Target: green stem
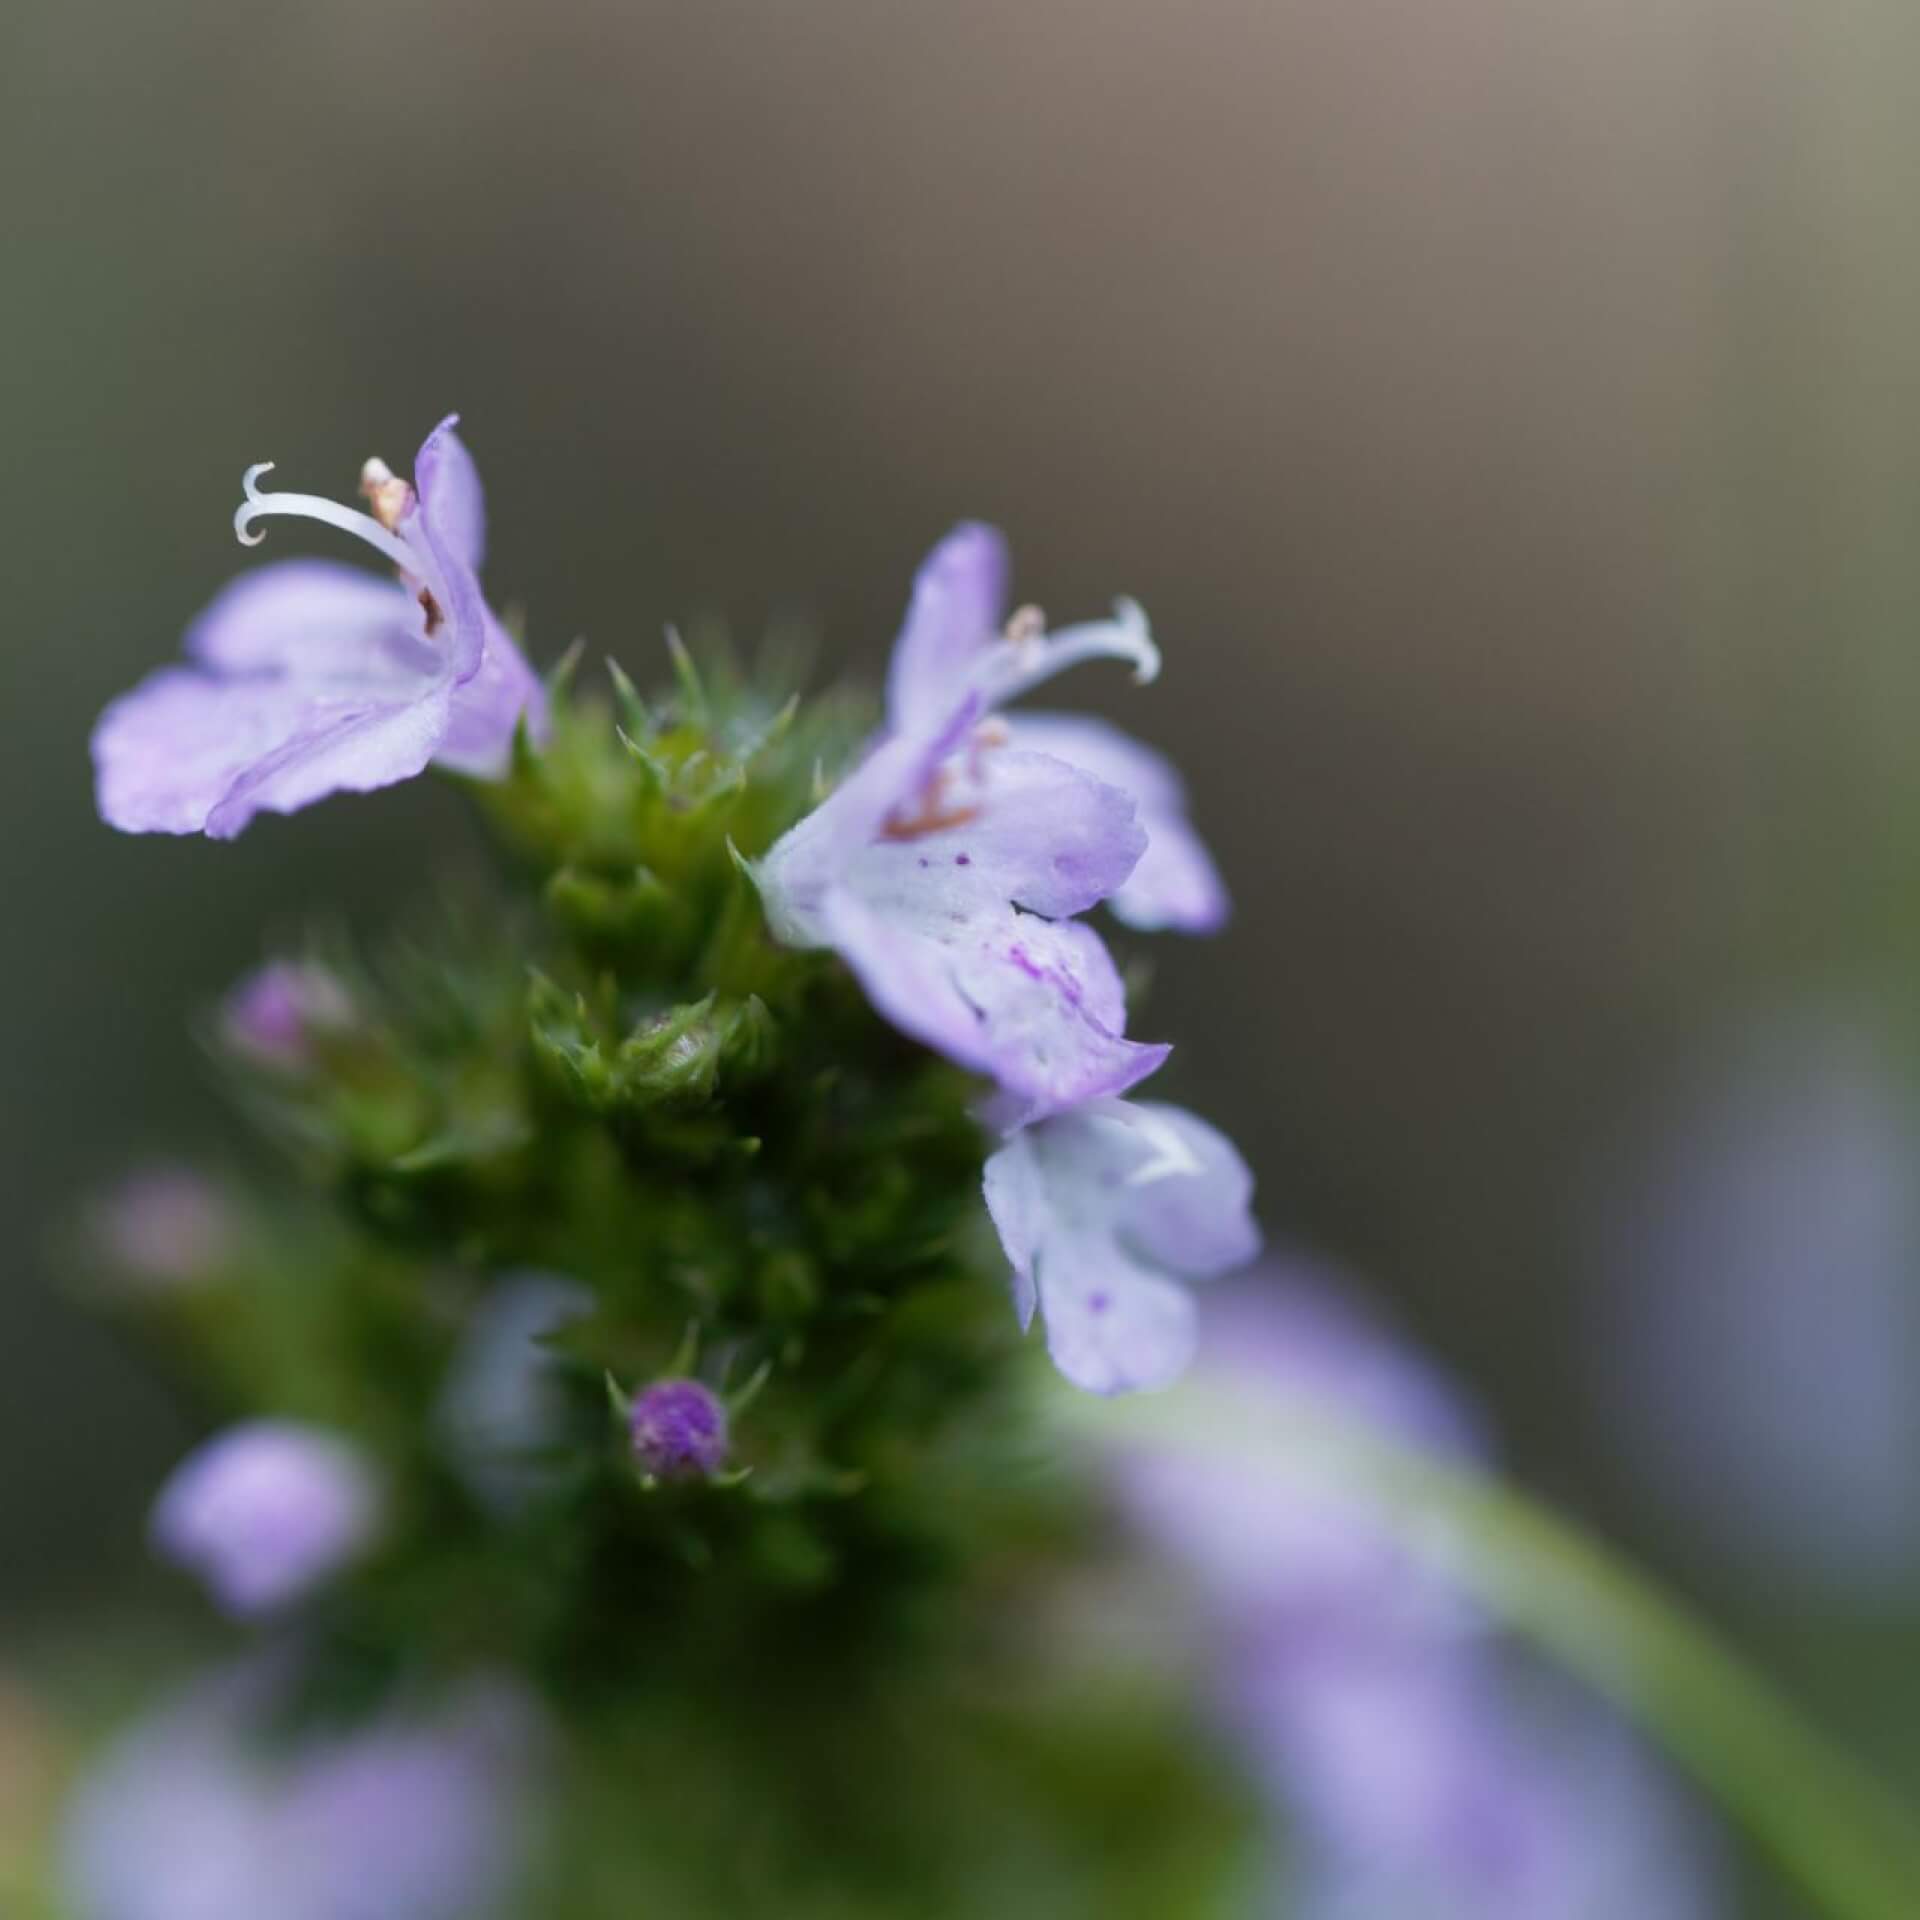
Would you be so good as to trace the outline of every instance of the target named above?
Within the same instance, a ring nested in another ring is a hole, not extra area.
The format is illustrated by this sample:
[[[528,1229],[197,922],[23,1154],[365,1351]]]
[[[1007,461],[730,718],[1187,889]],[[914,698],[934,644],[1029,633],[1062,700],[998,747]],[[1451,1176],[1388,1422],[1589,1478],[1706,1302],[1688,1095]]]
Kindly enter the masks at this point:
[[[1260,1396],[1214,1382],[1111,1402],[1061,1395],[1067,1428],[1090,1439],[1135,1439],[1221,1458],[1223,1449],[1273,1460],[1277,1473],[1328,1480],[1372,1505],[1414,1551],[1638,1720],[1662,1741],[1791,1879],[1834,1920],[1913,1920],[1920,1911],[1920,1840],[1910,1819],[1876,1782],[1795,1713],[1752,1668],[1619,1555],[1518,1492],[1476,1471],[1415,1451],[1309,1404]]]

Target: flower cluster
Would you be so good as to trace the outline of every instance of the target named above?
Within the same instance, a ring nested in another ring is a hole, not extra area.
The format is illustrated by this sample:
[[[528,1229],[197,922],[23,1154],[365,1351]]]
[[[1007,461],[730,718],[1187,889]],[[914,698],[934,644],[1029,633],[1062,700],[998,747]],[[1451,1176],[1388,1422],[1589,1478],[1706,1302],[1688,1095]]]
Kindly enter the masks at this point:
[[[799,1875],[821,1875],[833,1793],[917,1840],[901,1857],[970,1899],[978,1863],[942,1810],[960,1791],[991,1805],[988,1730],[954,1714],[953,1662],[1005,1603],[984,1574],[1002,1540],[1071,1541],[1058,1485],[1032,1471],[1034,1375],[1019,1337],[1038,1310],[1061,1374],[1103,1394],[1170,1380],[1192,1348],[1191,1279],[1225,1271],[1255,1250],[1248,1169],[1221,1134],[1174,1106],[1127,1097],[1169,1052],[1127,1037],[1123,979],[1088,911],[1138,930],[1218,928],[1228,901],[1168,764],[1099,721],[1003,709],[1066,665],[1111,657],[1151,679],[1159,659],[1140,609],[1050,634],[1031,609],[1007,615],[999,536],[965,526],[922,569],[879,715],[840,694],[810,698],[671,639],[672,686],[647,697],[612,663],[610,697],[576,690],[572,657],[540,682],[479,591],[485,517],[477,471],[449,419],[427,437],[408,480],[368,462],[364,512],[244,480],[243,541],[269,516],[308,517],[364,540],[395,577],[294,558],[243,575],[192,624],[186,654],[107,708],[92,741],[100,813],[118,829],[233,837],[255,818],[441,769],[460,775],[502,848],[497,888],[461,923],[415,928],[384,955],[338,942],[266,962],[233,986],[203,1030],[249,1113],[286,1152],[296,1192],[257,1194],[170,1168],[124,1188],[93,1233],[107,1304],[152,1333],[201,1392],[212,1430],[157,1491],[149,1544],[256,1642],[256,1651],[135,1733],[75,1807],[67,1878],[86,1920],[252,1920],[271,1861],[346,1848],[335,1814],[370,1794],[366,1892],[317,1864],[295,1910],[319,1920],[437,1920],[506,1868],[475,1841],[543,1765],[571,1766],[570,1806],[589,1807],[597,1780],[712,1774],[731,1822],[749,1757],[783,1716],[808,1727],[806,1792],[784,1776],[754,1818]],[[1100,1779],[1131,1753],[1167,1812],[1083,1853],[1080,1878],[1121,1887],[1179,1853],[1205,1765],[1165,1732],[1171,1701],[1149,1725],[1088,1727]],[[730,1835],[700,1828],[690,1785],[681,1818],[651,1821],[629,1884],[661,1911],[789,1912],[757,1879],[729,1886]],[[548,1748],[505,1715],[473,1765],[459,1690],[506,1672],[544,1701],[566,1738]],[[947,1731],[874,1771],[876,1744],[916,1714]],[[1032,1672],[1021,1673],[1019,1741],[1053,1716]],[[200,1866],[156,1865],[168,1829],[193,1827]],[[625,1790],[591,1850],[609,1858],[630,1824]],[[937,1607],[952,1627],[902,1675]],[[986,1254],[997,1228],[1017,1313]],[[1083,1817],[1107,1835],[1113,1807],[1095,1796]]]
[[[1250,1169],[1221,1131],[1142,1090],[1170,1049],[1129,1036],[1124,977],[1090,913],[1135,932],[1218,930],[1229,901],[1168,762],[1102,721],[1013,705],[1066,667],[1106,659],[1151,681],[1161,660],[1140,607],[1056,631],[1010,599],[1000,536],[965,524],[920,569],[881,707],[797,691],[670,637],[672,685],[645,696],[614,662],[606,695],[577,690],[572,655],[539,681],[479,590],[485,519],[477,472],[448,419],[426,439],[408,481],[369,461],[363,512],[244,480],[240,538],[268,515],[306,516],[362,538],[397,577],[295,559],[253,571],[213,600],[171,666],[108,707],[93,740],[100,812],[116,828],[232,837],[255,817],[443,768],[462,777],[502,856],[485,896],[372,951],[342,939],[247,973],[205,1025],[213,1053],[292,1176],[262,1190],[165,1166],[123,1186],[90,1234],[107,1304],[149,1333],[200,1395],[212,1430],[158,1489],[148,1538],[254,1645],[123,1740],[77,1794],[64,1837],[69,1906],[85,1920],[469,1920],[528,1875],[540,1914],[1003,1915],[1015,1860],[1047,1912],[1153,1915],[1220,1909],[1281,1813],[1292,1831],[1289,1896],[1306,1916],[1657,1914],[1663,1866],[1632,1882],[1595,1864],[1641,1857],[1637,1787],[1594,1828],[1570,1811],[1615,1762],[1520,1715],[1476,1619],[1349,1506],[1295,1488],[1265,1460],[1177,1447],[1108,1461],[1135,1534],[1198,1576],[1240,1766],[1226,1768],[1169,1662],[1108,1665],[1077,1594],[1103,1541],[1045,1402],[1109,1423],[1123,1412],[1061,1389],[1024,1338],[1038,1315],[1056,1373],[1094,1396],[1168,1386],[1201,1350],[1199,1372],[1324,1393],[1414,1444],[1475,1457],[1482,1441],[1451,1395],[1328,1303],[1269,1276],[1264,1296],[1192,1291],[1257,1255]]]
[[[1241,1266],[1258,1250],[1246,1165],[1224,1136],[1179,1109],[1120,1098],[1163,1065],[1170,1048],[1127,1039],[1123,980],[1099,934],[1077,917],[1103,901],[1129,927],[1209,932],[1225,923],[1229,901],[1212,859],[1190,824],[1180,777],[1160,755],[1091,717],[1003,712],[1013,700],[1081,661],[1119,659],[1149,682],[1161,665],[1143,610],[1123,599],[1111,619],[1048,632],[1037,608],[1007,609],[1008,554],[997,531],[967,523],[943,540],[920,570],[887,677],[885,727],[836,790],[776,843],[754,870],[771,930],[783,944],[837,953],[885,1019],[995,1088],[983,1117],[1007,1136],[986,1167],[986,1195],[1012,1269],[1022,1325],[1040,1308],[1056,1365],[1075,1384],[1103,1394],[1165,1385],[1186,1366],[1194,1339],[1193,1303],[1180,1283]],[[162,670],[106,711],[93,740],[101,813],[120,828],[236,835],[259,810],[291,811],[333,792],[385,786],[435,763],[478,776],[504,774],[516,729],[547,730],[545,696],[478,589],[486,520],[477,472],[448,417],[420,448],[412,485],[372,459],[361,476],[370,514],[304,494],[260,493],[253,467],[235,523],[243,541],[266,515],[304,515],[354,533],[397,566],[397,586],[336,565],[288,561],[244,577],[215,601],[187,636],[193,666]],[[336,1011],[307,968],[267,968],[231,1010],[235,1031],[263,1057],[297,1060],[308,1027]]]
[[[1072,664],[1110,657],[1151,681],[1161,664],[1142,609],[1122,600],[1112,620],[1049,632],[1033,607],[1006,614],[1007,551],[993,529],[964,524],[922,566],[888,674],[886,728],[859,768],[760,863],[759,881],[775,933],[793,946],[832,948],[852,967],[875,1006],[905,1032],[995,1085],[985,1113],[1007,1136],[986,1167],[986,1197],[1012,1269],[1022,1325],[1040,1308],[1056,1365],[1075,1384],[1103,1394],[1165,1385],[1185,1368],[1194,1343],[1193,1303],[1179,1279],[1210,1277],[1243,1264],[1258,1250],[1246,1165],[1224,1136],[1181,1109],[1120,1098],[1164,1063],[1170,1049],[1127,1039],[1123,981],[1098,933],[1075,917],[1103,901],[1128,925],[1211,932],[1225,921],[1228,900],[1211,858],[1189,824],[1179,778],[1160,756],[1092,718],[1002,713],[1008,703]]]

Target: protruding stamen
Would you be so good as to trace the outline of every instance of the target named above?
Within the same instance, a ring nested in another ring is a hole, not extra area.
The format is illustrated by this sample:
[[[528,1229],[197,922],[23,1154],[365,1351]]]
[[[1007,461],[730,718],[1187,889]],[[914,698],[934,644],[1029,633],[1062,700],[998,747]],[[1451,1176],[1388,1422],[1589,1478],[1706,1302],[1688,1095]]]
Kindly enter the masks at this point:
[[[1067,668],[1088,660],[1110,658],[1131,662],[1136,684],[1147,684],[1157,677],[1162,662],[1142,608],[1129,598],[1116,601],[1114,619],[1065,628],[1048,635],[1035,630],[1024,609],[1009,622],[1008,637],[982,653],[974,680],[990,707],[1003,705]]]
[[[1016,647],[1027,649],[1044,639],[1046,631],[1046,620],[1043,610],[1032,604],[1023,604],[1010,615],[1005,625],[1005,638]]]
[[[243,477],[244,501],[233,516],[236,535],[242,545],[255,546],[265,537],[252,526],[256,520],[277,514],[313,518],[341,529],[370,544],[402,572],[418,578],[423,572],[423,558],[376,519],[323,497],[296,493],[260,493],[257,484],[259,477],[273,470],[273,463],[261,463],[247,469]]]
[[[415,492],[410,484],[396,476],[384,460],[376,456],[368,459],[360,474],[359,491],[368,502],[374,518],[391,532],[397,532],[401,521],[412,508]]]

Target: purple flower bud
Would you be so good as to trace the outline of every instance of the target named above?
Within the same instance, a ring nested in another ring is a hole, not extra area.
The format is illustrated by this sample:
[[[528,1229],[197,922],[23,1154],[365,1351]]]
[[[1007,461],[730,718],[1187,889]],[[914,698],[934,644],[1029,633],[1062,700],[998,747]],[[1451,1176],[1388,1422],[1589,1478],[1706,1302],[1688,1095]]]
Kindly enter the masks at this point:
[[[232,1257],[236,1238],[232,1210],[213,1182],[187,1168],[162,1165],[132,1175],[105,1199],[95,1223],[100,1243],[107,1257],[129,1277],[160,1287],[192,1285],[223,1265]]]
[[[229,994],[222,1008],[221,1031],[229,1047],[256,1064],[294,1072],[311,1064],[314,1036],[344,1027],[352,1017],[352,1003],[343,984],[326,969],[310,963],[280,960],[269,963],[244,978]]]
[[[728,1418],[723,1404],[713,1392],[695,1379],[673,1378],[654,1382],[634,1397],[628,1419],[635,1456],[645,1473],[664,1480],[693,1478],[715,1472],[725,1463],[729,1448]]]
[[[200,1447],[177,1467],[157,1496],[148,1524],[152,1545],[164,1558],[199,1575],[223,1610],[242,1619],[277,1610],[313,1588],[363,1552],[378,1530],[382,1497],[373,1473],[355,1449],[331,1434],[291,1422],[261,1420],[229,1428]]]

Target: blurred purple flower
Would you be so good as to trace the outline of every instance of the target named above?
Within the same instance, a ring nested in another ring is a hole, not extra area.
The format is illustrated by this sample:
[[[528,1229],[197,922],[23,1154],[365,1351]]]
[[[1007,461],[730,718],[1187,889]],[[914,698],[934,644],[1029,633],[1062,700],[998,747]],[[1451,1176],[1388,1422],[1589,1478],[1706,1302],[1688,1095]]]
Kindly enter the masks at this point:
[[[923,563],[894,653],[887,689],[889,727],[901,735],[935,729],[970,691],[981,691],[987,705],[998,708],[1072,659],[1105,651],[1100,626],[1063,630],[1043,649],[1038,645],[1039,616],[1028,608],[1008,619],[1009,558],[1003,536],[994,528],[970,522],[949,533]],[[1115,916],[1135,928],[1211,932],[1225,923],[1230,905],[1216,866],[1188,820],[1184,785],[1165,758],[1101,720],[1071,715],[1021,714],[1002,722],[1013,748],[1056,757],[1131,797],[1148,845],[1131,874],[1106,900]],[[1145,623],[1131,603],[1122,602],[1117,616],[1123,628],[1136,621],[1143,641]]]
[[[65,1885],[79,1920],[477,1920],[511,1889],[524,1849],[541,1733],[528,1701],[504,1683],[477,1680],[428,1715],[389,1714],[370,1724],[290,1741],[273,1726],[284,1680],[276,1663],[256,1662],[218,1675],[126,1735],[80,1788],[69,1808],[61,1847]]]
[[[144,1169],[124,1180],[104,1198],[95,1217],[95,1227],[103,1252],[125,1276],[162,1288],[186,1287],[209,1278],[234,1257],[238,1236],[231,1205],[218,1187],[205,1176],[189,1168],[164,1165]]]
[[[566,1409],[556,1359],[546,1343],[548,1336],[592,1311],[595,1297],[581,1283],[558,1275],[527,1271],[506,1275],[477,1309],[453,1356],[435,1415],[435,1424],[451,1462],[479,1499],[498,1513],[509,1513],[537,1495],[552,1477],[552,1465],[544,1456],[560,1437]]]
[[[886,740],[827,800],[776,844],[757,871],[775,937],[792,946],[833,948],[848,963],[878,1010],[901,1030],[999,1086],[1003,1124],[1044,1116],[1131,1086],[1158,1068],[1169,1049],[1126,1041],[1124,986],[1099,936],[1071,919],[1124,882],[1146,844],[1126,795],[1049,756],[1013,750],[979,734],[980,701],[968,696],[933,734],[899,734]],[[1108,650],[1135,658],[1132,640],[1116,629]]]
[[[249,469],[234,526],[244,544],[257,543],[253,521],[277,513],[316,518],[357,536],[395,565],[398,584],[331,562],[291,560],[244,575],[219,595],[192,626],[184,643],[192,665],[163,668],[106,708],[92,736],[97,800],[103,819],[122,830],[236,836],[259,811],[292,812],[335,792],[374,789],[416,775],[431,761],[482,778],[502,772],[519,719],[544,725],[543,692],[515,646],[486,606],[476,578],[484,547],[484,510],[478,475],[448,416],[421,445],[412,486],[371,460],[361,478],[371,515],[316,496],[258,492],[265,465]]]
[[[1869,1022],[1805,1009],[1737,1032],[1691,1066],[1689,1084],[1661,1095],[1657,1117],[1594,1192],[1595,1337],[1585,1347],[1614,1434],[1647,1486],[1685,1518],[1687,1537],[1775,1579],[1784,1575],[1853,1602],[1910,1585],[1920,1570],[1920,1224],[1912,1171],[1920,1161],[1920,1126],[1912,1094],[1888,1064],[1895,1050]]]
[[[199,1576],[224,1611],[246,1619],[278,1610],[312,1590],[364,1552],[378,1532],[382,1504],[378,1478],[349,1443],[325,1431],[282,1420],[256,1420],[228,1428],[199,1447],[174,1469],[155,1500],[149,1523],[151,1541],[161,1556]]]
[[[1178,1449],[1130,1448],[1117,1457],[1119,1493],[1136,1526],[1193,1576],[1214,1613],[1269,1631],[1277,1620],[1292,1630],[1336,1619],[1409,1624],[1424,1634],[1456,1630],[1467,1617],[1460,1601],[1419,1568],[1396,1538],[1351,1493],[1327,1486],[1324,1477],[1245,1450],[1236,1435],[1196,1433]],[[1435,1455],[1462,1460],[1482,1458],[1488,1449],[1478,1415],[1430,1369],[1310,1267],[1269,1263],[1231,1287],[1210,1291],[1200,1321],[1198,1379],[1326,1412]]]
[[[308,961],[274,960],[250,973],[232,989],[221,1006],[220,1031],[228,1046],[253,1062],[284,1071],[296,1071],[310,1064],[314,1034],[344,1028],[352,1019],[353,1005],[344,985],[329,970]]]
[[[1038,1305],[1045,1321],[1049,1352],[1062,1375],[1085,1390],[1108,1395],[1163,1386],[1182,1373],[1194,1351],[1194,1299],[1181,1280],[1212,1278],[1245,1264],[1259,1251],[1260,1234],[1251,1214],[1252,1175],[1231,1142],[1209,1124],[1175,1106],[1108,1099],[1017,1131],[986,1163],[985,1198],[1014,1275],[1016,1306],[1024,1329]]]
[[[1596,1709],[1523,1691],[1479,1612],[1351,1493],[1316,1470],[1290,1472],[1285,1455],[1249,1455],[1242,1428],[1204,1425],[1205,1387],[1265,1394],[1448,1457],[1471,1459],[1485,1450],[1478,1419],[1439,1379],[1317,1278],[1271,1268],[1206,1300],[1197,1370],[1196,1427],[1179,1445],[1130,1444],[1114,1458],[1114,1488],[1134,1526],[1193,1579],[1207,1623],[1216,1709],[1288,1828],[1281,1910],[1302,1920],[1642,1920],[1694,1920],[1713,1911],[1712,1875],[1701,1837],[1635,1748]]]
[[[729,1449],[729,1428],[726,1407],[710,1389],[696,1379],[674,1378],[652,1381],[633,1397],[628,1418],[635,1459],[645,1475],[664,1480],[682,1480],[713,1474],[725,1465]]]

